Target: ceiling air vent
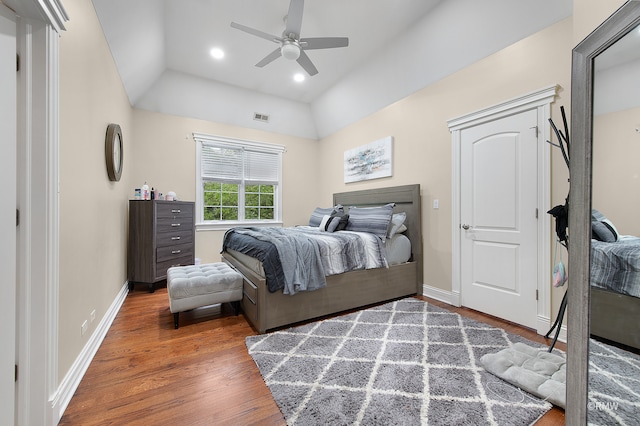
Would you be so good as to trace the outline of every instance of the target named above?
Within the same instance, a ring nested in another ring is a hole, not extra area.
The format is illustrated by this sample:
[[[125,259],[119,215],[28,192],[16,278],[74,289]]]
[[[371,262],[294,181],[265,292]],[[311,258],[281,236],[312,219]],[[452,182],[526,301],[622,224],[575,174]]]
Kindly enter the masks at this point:
[[[258,113],[254,113],[254,120],[258,121],[265,122],[265,123],[269,121],[269,116],[265,114]]]

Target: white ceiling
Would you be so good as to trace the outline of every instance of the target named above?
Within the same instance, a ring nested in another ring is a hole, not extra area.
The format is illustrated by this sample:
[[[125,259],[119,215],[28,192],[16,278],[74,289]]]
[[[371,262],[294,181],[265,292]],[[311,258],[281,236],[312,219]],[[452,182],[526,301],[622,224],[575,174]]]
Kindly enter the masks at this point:
[[[301,83],[293,82],[293,75],[304,71],[296,62],[280,58],[263,68],[253,66],[278,45],[230,27],[232,21],[275,35],[281,35],[290,0],[92,0],[131,103],[138,108],[317,139],[325,136],[437,80],[570,15],[572,11],[572,0],[378,0],[306,0],[301,37],[349,37],[349,47],[306,52],[320,72]],[[213,46],[225,50],[225,59],[215,60],[208,53]],[[253,120],[254,112],[269,114],[270,123],[258,123]]]

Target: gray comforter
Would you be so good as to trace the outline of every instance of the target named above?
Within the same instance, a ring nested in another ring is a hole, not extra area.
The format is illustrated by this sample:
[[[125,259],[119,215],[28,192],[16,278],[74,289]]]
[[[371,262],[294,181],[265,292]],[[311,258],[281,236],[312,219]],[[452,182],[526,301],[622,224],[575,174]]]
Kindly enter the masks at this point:
[[[257,256],[263,263],[268,286],[271,291],[282,288],[285,294],[294,294],[298,292],[315,290],[326,286],[326,276],[357,270],[387,267],[385,248],[381,240],[373,234],[343,231],[333,233],[321,232],[315,227],[302,226],[290,228],[263,227],[259,228],[233,228],[226,233],[223,244],[223,250],[227,247],[251,255],[255,255],[246,237],[271,244],[275,247],[279,261],[273,261],[275,254],[269,254],[269,250],[262,249],[263,257]],[[274,272],[267,270],[267,268],[282,269]],[[269,278],[283,282],[269,282]]]
[[[610,243],[599,241],[593,239],[591,249],[591,285],[596,287],[610,290],[619,293],[633,296],[640,297],[640,238],[631,236],[620,236],[619,241]]]

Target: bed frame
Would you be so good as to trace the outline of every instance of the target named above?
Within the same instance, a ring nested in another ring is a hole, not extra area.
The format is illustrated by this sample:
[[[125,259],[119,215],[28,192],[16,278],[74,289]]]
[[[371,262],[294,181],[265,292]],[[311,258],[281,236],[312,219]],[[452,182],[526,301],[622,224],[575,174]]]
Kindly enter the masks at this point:
[[[640,298],[622,294],[598,288],[592,286],[590,289],[591,308],[590,313],[590,334],[594,336],[599,337],[640,350]]]
[[[411,185],[338,193],[333,195],[333,204],[363,207],[381,205],[392,202],[397,203],[394,212],[406,212],[406,234],[412,243],[412,256],[409,262],[384,268],[354,271],[327,277],[327,286],[319,290],[298,293],[294,296],[284,295],[282,291],[272,293],[268,291],[265,278],[260,276],[245,266],[229,252],[222,252],[222,260],[241,273],[244,278],[242,309],[245,316],[258,333],[262,334],[268,330],[344,311],[415,294],[422,294],[423,270],[420,185]]]

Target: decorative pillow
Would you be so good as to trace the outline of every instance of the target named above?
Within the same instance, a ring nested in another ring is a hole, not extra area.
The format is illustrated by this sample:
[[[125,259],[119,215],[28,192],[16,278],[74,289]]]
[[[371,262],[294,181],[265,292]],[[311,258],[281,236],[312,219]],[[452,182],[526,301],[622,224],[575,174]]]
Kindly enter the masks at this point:
[[[322,221],[323,217],[326,215],[330,216],[335,213],[339,211],[343,211],[343,206],[339,204],[334,207],[330,208],[323,208],[317,207],[311,215],[309,221],[309,226],[318,227]]]
[[[386,237],[389,226],[393,213],[393,208],[396,203],[390,203],[383,206],[371,207],[350,207],[349,212],[349,217],[346,230],[351,231],[371,233],[378,236],[384,241]]]
[[[387,236],[388,238],[392,238],[396,233],[398,233],[400,228],[404,223],[406,219],[406,212],[401,212],[392,215],[391,221]],[[406,231],[406,226],[405,229]]]
[[[597,221],[592,221],[592,238],[600,241],[612,243],[617,241],[617,234],[610,225],[603,221],[599,221],[595,220]]]
[[[614,236],[614,240],[611,242],[617,242],[619,238],[619,232],[611,221],[600,212],[596,209],[592,209],[592,232],[593,230],[593,222],[596,221],[604,223],[610,229]]]
[[[329,222],[332,218],[332,216],[328,215],[324,215],[319,226],[320,231],[325,231],[327,230],[327,226]]]
[[[595,209],[592,209],[592,213],[591,217],[592,221],[601,221],[606,218],[602,213]]]
[[[408,228],[407,229],[406,225],[402,224],[395,233],[394,235],[401,234],[405,232]]]
[[[333,214],[330,221],[327,225],[326,229],[328,232],[332,232],[344,230],[346,227],[348,222],[349,216],[348,214],[344,213],[344,211],[338,211],[337,213]]]

